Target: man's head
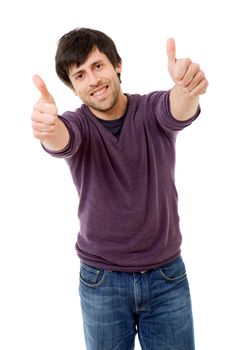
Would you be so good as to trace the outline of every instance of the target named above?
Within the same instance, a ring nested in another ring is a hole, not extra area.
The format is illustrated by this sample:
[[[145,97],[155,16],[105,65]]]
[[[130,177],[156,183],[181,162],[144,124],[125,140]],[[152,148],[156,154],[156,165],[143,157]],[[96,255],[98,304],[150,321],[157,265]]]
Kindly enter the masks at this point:
[[[62,37],[59,42],[56,55],[56,70],[60,79],[75,92],[86,105],[90,107],[93,112],[104,117],[108,113],[112,113],[121,114],[125,107],[126,99],[121,90],[120,83],[121,63],[121,59],[116,49],[114,42],[105,34],[99,31],[87,28],[81,28],[73,30]]]
[[[67,33],[60,38],[58,45],[55,59],[56,67],[56,71],[61,81],[71,88],[74,89],[74,88],[69,76],[70,70],[71,67],[76,66],[77,68],[85,62],[90,54],[97,48],[101,53],[105,54],[108,59],[115,69],[121,64],[121,58],[118,53],[115,45],[112,39],[104,33],[100,31],[88,28],[77,28]],[[117,73],[119,78],[120,81],[120,73]]]

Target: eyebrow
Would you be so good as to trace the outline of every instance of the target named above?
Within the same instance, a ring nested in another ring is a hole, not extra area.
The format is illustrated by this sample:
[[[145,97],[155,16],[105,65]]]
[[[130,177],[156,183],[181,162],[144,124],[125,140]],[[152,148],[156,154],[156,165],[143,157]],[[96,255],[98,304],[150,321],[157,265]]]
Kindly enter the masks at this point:
[[[102,63],[103,61],[104,60],[100,59],[95,61],[90,65],[92,68],[98,64]],[[73,77],[77,75],[78,74],[83,73],[86,71],[84,69],[80,69],[79,71],[79,69],[71,75]]]

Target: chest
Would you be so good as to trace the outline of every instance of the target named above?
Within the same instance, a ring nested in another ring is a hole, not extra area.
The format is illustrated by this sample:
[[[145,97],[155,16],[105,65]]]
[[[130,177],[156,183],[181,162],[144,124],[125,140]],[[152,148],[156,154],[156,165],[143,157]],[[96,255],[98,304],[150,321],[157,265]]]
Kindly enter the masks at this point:
[[[111,168],[119,173],[123,173],[127,170],[128,173],[134,174],[145,171],[150,167],[156,167],[160,169],[165,168],[174,167],[175,151],[174,142],[170,139],[167,136],[155,121],[149,123],[146,121],[125,120],[121,128],[121,132],[119,137],[115,137],[104,125],[91,126],[87,132],[84,145],[85,162],[91,164],[99,169],[106,171]]]

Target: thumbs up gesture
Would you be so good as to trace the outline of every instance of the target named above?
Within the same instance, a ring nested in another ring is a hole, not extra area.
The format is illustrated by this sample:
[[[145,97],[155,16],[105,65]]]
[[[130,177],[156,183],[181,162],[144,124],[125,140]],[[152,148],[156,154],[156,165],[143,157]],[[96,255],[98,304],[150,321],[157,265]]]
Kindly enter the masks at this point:
[[[34,106],[31,118],[32,120],[32,125],[34,136],[42,142],[54,136],[55,131],[57,124],[57,115],[58,111],[54,99],[47,89],[46,85],[42,79],[37,75],[33,75],[33,81],[36,87],[41,95],[39,100]]]
[[[167,48],[168,64],[168,70],[172,79],[176,84],[178,86],[183,89],[183,91],[191,96],[195,97],[205,93],[208,86],[208,82],[203,71],[200,68],[199,64],[192,62],[190,58],[180,59],[176,59],[176,49],[175,40],[170,37],[167,41],[167,45],[166,50]]]

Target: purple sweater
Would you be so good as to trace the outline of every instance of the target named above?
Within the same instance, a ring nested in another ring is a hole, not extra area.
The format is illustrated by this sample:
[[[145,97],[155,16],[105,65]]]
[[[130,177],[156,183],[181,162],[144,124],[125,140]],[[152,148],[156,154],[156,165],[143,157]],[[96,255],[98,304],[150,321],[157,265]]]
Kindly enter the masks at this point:
[[[124,122],[119,139],[112,135],[91,112],[89,108],[85,105],[73,112],[66,112],[60,117],[66,125],[70,133],[70,144],[61,152],[49,152],[52,156],[65,158],[70,168],[71,174],[79,196],[78,214],[80,225],[76,246],[77,252],[81,260],[90,265],[114,271],[136,272],[158,267],[172,260],[180,254],[181,239],[177,201],[177,193],[174,180],[175,160],[175,140],[178,131],[189,125],[200,114],[200,107],[192,119],[184,122],[178,121],[172,117],[169,107],[169,91],[158,91],[143,96],[127,94],[128,104]]]

